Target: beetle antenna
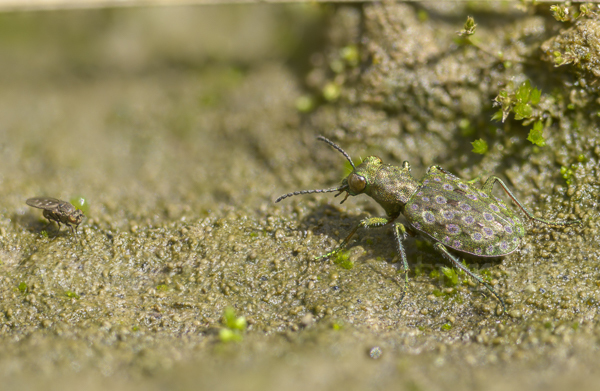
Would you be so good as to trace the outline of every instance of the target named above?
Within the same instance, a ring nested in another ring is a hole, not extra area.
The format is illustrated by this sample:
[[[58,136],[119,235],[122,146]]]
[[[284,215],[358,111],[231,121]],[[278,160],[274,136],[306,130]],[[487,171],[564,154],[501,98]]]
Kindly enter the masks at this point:
[[[276,203],[284,199],[292,196],[308,194],[317,193],[326,193],[339,191],[341,193],[347,189],[347,185],[346,185],[335,188],[326,189],[310,190],[306,190],[298,191],[286,194],[279,197],[275,200],[275,204]]]
[[[356,168],[353,162],[347,153],[340,147],[328,139],[322,136],[318,136],[317,139],[322,141],[328,144],[343,154],[347,159],[350,163],[354,170],[356,170]]]

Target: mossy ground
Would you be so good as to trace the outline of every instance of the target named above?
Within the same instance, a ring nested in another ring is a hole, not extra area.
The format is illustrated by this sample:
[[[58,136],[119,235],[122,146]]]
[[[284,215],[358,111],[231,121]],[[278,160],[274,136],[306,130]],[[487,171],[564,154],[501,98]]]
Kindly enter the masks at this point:
[[[594,87],[569,92],[569,83],[586,77],[586,70],[568,64],[558,69],[543,60],[538,47],[559,34],[562,26],[541,8],[523,11],[505,3],[495,6],[425,4],[339,8],[315,7],[172,8],[4,15],[0,36],[2,51],[0,203],[0,377],[6,386],[73,389],[233,389],[445,389],[450,384],[459,389],[551,389],[596,387],[598,381],[600,280],[598,252],[598,202],[600,179]],[[344,256],[345,269],[331,260],[309,261],[334,247],[361,218],[382,213],[378,206],[363,198],[350,198],[342,207],[329,195],[300,197],[273,204],[275,197],[292,190],[333,187],[344,173],[344,157],[313,139],[319,132],[335,140],[355,158],[375,152],[391,164],[409,160],[418,175],[434,162],[466,178],[495,173],[505,177],[519,199],[546,218],[583,218],[583,227],[556,229],[532,224],[519,252],[494,261],[468,259],[507,301],[508,315],[497,316],[498,304],[481,288],[460,278],[450,284],[442,268],[450,266],[424,241],[410,238],[406,244],[411,270],[408,294],[400,304],[403,283],[391,230],[360,231]],[[509,80],[527,80],[557,98],[546,107],[555,123],[545,134],[547,147],[534,148],[521,121],[491,123],[492,99]],[[44,223],[40,211],[25,206],[24,199],[44,195],[69,200],[83,197],[89,206],[77,238]],[[474,15],[482,44],[528,61],[510,65],[453,38],[468,15]],[[230,306],[249,323],[241,342],[223,343],[219,337],[224,311]],[[339,87],[338,101],[328,102],[317,94],[333,80]],[[472,139],[486,138],[491,150],[483,157],[470,152]],[[295,103],[312,92],[316,111],[300,114]],[[360,47],[361,62],[343,60],[349,47]],[[571,169],[571,184],[561,175],[561,166]]]

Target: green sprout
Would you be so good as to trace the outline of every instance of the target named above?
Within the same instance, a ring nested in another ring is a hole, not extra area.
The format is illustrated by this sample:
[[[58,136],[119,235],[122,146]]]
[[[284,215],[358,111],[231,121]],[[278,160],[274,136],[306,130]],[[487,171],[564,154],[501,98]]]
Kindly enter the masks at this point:
[[[325,100],[330,101],[334,101],[338,99],[341,93],[341,89],[340,86],[333,82],[328,82],[323,88],[322,93]]]
[[[338,74],[342,73],[345,69],[345,65],[342,59],[338,58],[336,58],[329,63],[330,68],[334,73]]]
[[[495,113],[492,119],[504,122],[512,111],[516,120],[524,120],[523,124],[526,125],[535,121],[533,127],[529,132],[527,139],[529,141],[538,147],[542,147],[547,144],[543,135],[544,125],[542,121],[542,111],[537,107],[541,101],[542,93],[539,89],[532,87],[530,81],[526,80],[510,93],[507,89],[501,90],[495,100],[495,106],[502,106],[499,111]]]
[[[21,293],[27,293],[28,291],[28,287],[26,283],[25,282],[21,282],[20,284],[19,282],[18,288]]]
[[[459,282],[459,277],[458,273],[455,268],[442,267],[441,270],[445,277],[445,284],[450,287],[452,287],[456,286]]]
[[[360,61],[360,54],[357,46],[353,44],[350,44],[341,49],[340,54],[342,58],[346,63],[352,67],[358,66]]]
[[[580,61],[582,59],[586,60],[587,57],[580,58],[575,53],[568,49],[564,54],[558,51],[553,52],[555,68],[562,65],[573,64],[578,64]]]
[[[531,129],[527,138],[527,140],[536,145],[540,147],[542,147],[546,145],[545,140],[543,136],[543,125],[541,121],[537,121],[536,123],[535,121],[533,128]]]
[[[307,113],[313,110],[315,106],[315,102],[312,96],[308,95],[302,95],[296,99],[295,105],[297,110],[302,113]]]
[[[337,253],[333,259],[334,263],[345,269],[350,270],[352,269],[354,265],[353,261],[349,259],[351,253],[347,250],[342,250]]]
[[[591,9],[590,5],[583,4],[579,6],[579,11],[576,11],[574,7],[563,5],[554,5],[550,7],[551,12],[555,19],[561,22],[574,22],[583,17],[590,17],[598,15]],[[571,50],[566,50],[565,52],[555,51],[552,54],[554,58],[554,63],[556,67],[568,64],[578,64],[582,61],[589,61],[591,58],[591,53],[577,53]]]
[[[449,322],[445,323],[445,324],[441,326],[441,328],[443,331],[447,331],[451,330],[453,326],[452,325],[450,322]]]
[[[441,273],[437,270],[433,270],[430,274],[430,278],[438,278],[443,275],[444,283],[446,286],[451,288],[456,286],[460,283],[464,284],[469,281],[465,279],[466,275],[464,271],[459,269],[448,267],[441,267]],[[441,296],[448,295],[451,293],[447,293],[437,290],[432,293],[437,297]],[[469,267],[463,259],[462,263],[465,268]]]
[[[505,89],[500,91],[498,95],[494,100],[495,102],[494,106],[499,106],[502,108],[493,115],[492,119],[504,122],[511,112],[513,112],[516,120],[528,119],[536,116],[532,106],[536,106],[540,103],[541,97],[541,91],[536,88],[532,88],[530,81],[526,80],[518,87],[513,91],[510,92]]]
[[[515,115],[515,119],[520,120],[526,118],[530,118],[533,112],[533,110],[529,102],[531,101],[532,89],[529,80],[527,80],[518,87],[514,96],[516,102],[513,108]],[[538,101],[539,104],[539,98]]]
[[[595,14],[592,10],[589,5],[583,4],[579,6],[579,11],[572,10],[572,7],[565,5],[553,5],[549,7],[553,17],[558,21],[563,22],[573,22],[577,20],[582,17],[587,17],[591,16]]]
[[[552,14],[552,15],[557,21],[566,22],[571,20],[570,16],[569,15],[569,7],[562,5],[553,5],[549,7]]]
[[[463,30],[459,31],[457,34],[462,37],[468,37],[474,34],[476,29],[477,25],[474,20],[473,17],[469,16],[468,17],[463,27]]]
[[[456,40],[457,43],[461,44],[470,45],[485,53],[499,61],[501,61],[507,69],[512,66],[512,62],[523,62],[523,60],[517,58],[513,59],[505,58],[505,54],[501,52],[494,52],[484,45],[477,40],[473,40],[472,37],[475,33],[477,25],[474,20],[473,17],[469,16],[466,21],[464,25],[462,30],[457,32],[457,35],[462,38]]]
[[[425,267],[419,263],[419,264],[416,265],[413,270],[414,272],[415,277],[418,277],[424,274],[425,274]]]
[[[592,16],[594,13],[590,7],[590,5],[585,4],[581,4],[583,5],[580,5],[580,12],[578,16],[577,14],[577,17]]]
[[[572,169],[564,166],[561,166],[560,173],[564,180],[565,178],[567,185],[573,184],[572,183],[572,178],[574,173]]]
[[[479,139],[472,142],[473,149],[472,152],[479,154],[486,154],[488,151],[488,145],[486,141],[482,139]]]
[[[80,295],[79,295],[76,293],[69,290],[67,290],[66,292],[65,290],[65,295],[70,298],[80,299]]]
[[[480,274],[486,282],[490,282],[492,279],[491,271],[489,269],[485,269],[480,271]]]
[[[224,311],[222,322],[225,327],[219,330],[219,337],[222,342],[240,342],[243,338],[243,334],[246,330],[247,324],[246,318],[243,316],[237,316],[234,308],[230,307],[226,307]]]
[[[417,17],[420,22],[427,22],[429,19],[429,15],[427,11],[422,9],[417,12]]]

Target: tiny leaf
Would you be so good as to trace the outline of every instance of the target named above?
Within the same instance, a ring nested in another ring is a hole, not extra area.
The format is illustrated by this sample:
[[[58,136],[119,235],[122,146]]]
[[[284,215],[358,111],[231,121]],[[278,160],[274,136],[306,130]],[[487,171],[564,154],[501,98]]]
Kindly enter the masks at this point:
[[[66,292],[65,290],[65,295],[70,298],[80,299],[80,295],[72,291],[68,290]]]
[[[445,276],[447,279],[446,284],[450,286],[454,286],[458,284],[458,275],[454,269],[446,267],[442,267],[442,271]]]
[[[464,25],[462,30],[457,34],[462,37],[467,37],[473,35],[475,32],[477,24],[474,21],[473,17],[469,16],[468,16],[467,20]]]
[[[588,9],[588,6],[584,4],[583,4],[581,5],[580,6],[580,13],[578,17],[589,16],[593,14],[593,13],[589,7]]]
[[[473,149],[472,152],[480,154],[484,154],[487,153],[488,149],[488,145],[486,141],[482,139],[479,139],[472,142]]]
[[[539,90],[536,88],[534,88],[530,96],[530,103],[533,105],[538,105],[540,101],[541,97],[541,90]]]
[[[496,121],[505,120],[503,119],[504,117],[503,112],[502,110],[498,110],[492,117],[492,120]]]
[[[514,97],[509,96],[507,90],[501,90],[494,100],[494,106],[501,106],[502,113],[502,123],[507,118],[512,106],[514,105]]]
[[[341,93],[341,89],[340,86],[333,82],[328,82],[323,88],[322,93],[324,98],[328,101],[334,101],[339,97]]]
[[[228,328],[224,328],[219,330],[219,337],[221,341],[225,343],[232,342],[241,342],[243,338],[241,334],[236,330],[226,329]]]
[[[527,140],[540,147],[542,147],[546,145],[545,140],[543,136],[543,125],[541,121],[537,121],[536,123],[535,121],[533,128],[531,129],[527,138]]]
[[[359,65],[360,59],[360,53],[358,47],[355,45],[348,45],[341,49],[340,55],[345,61],[347,63],[353,67],[355,67]]]
[[[556,5],[552,5],[550,9],[554,18],[558,21],[565,22],[570,20],[569,15],[568,17],[569,12],[569,8],[564,6]]]
[[[529,80],[527,80],[521,84],[517,90],[515,97],[516,97],[517,101],[524,103],[527,103],[529,100],[529,98],[532,88]]]
[[[525,103],[520,103],[515,106],[513,110],[515,114],[515,119],[518,120],[529,118],[532,116],[533,111],[530,105]]]

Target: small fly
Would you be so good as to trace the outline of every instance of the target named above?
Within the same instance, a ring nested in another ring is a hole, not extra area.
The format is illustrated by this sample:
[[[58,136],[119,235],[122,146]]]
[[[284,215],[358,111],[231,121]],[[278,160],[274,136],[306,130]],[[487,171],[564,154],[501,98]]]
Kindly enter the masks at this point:
[[[71,204],[69,202],[47,197],[34,197],[26,200],[27,205],[37,208],[43,209],[43,216],[49,220],[57,222],[60,232],[61,223],[67,225],[70,229],[72,233],[76,235],[76,229],[82,221],[84,216],[81,210],[77,209]],[[72,228],[74,224],[75,229]]]

